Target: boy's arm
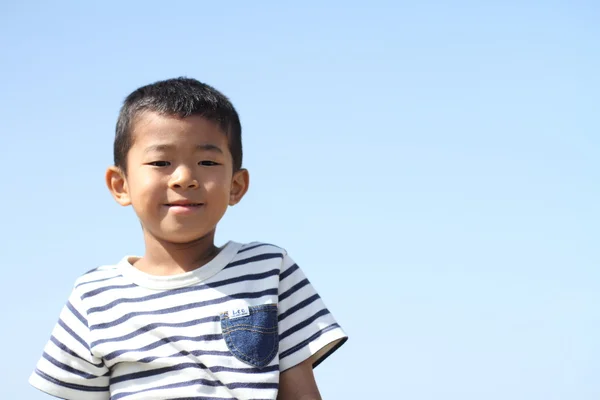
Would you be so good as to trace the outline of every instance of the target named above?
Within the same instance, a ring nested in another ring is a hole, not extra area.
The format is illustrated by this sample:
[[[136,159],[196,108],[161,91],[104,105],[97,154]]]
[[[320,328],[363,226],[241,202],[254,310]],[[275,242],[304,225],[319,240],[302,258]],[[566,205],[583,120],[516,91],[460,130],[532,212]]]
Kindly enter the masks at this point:
[[[61,313],[58,321],[54,328],[50,339],[45,346],[44,351],[29,379],[30,384],[36,388],[48,394],[61,399],[80,400],[108,400],[110,396],[109,388],[110,384],[110,372],[102,359],[94,355],[90,349],[90,331],[88,323],[87,310],[83,303],[81,294],[75,287]]]
[[[325,305],[321,298],[298,265],[285,252],[280,275],[278,304],[279,320],[279,366],[281,372],[279,382],[279,392],[277,400],[321,400],[312,370],[331,354],[337,350],[346,340],[347,336]]]
[[[279,385],[279,390],[277,400],[322,400],[313,374],[313,361],[311,357],[305,361],[281,373]]]

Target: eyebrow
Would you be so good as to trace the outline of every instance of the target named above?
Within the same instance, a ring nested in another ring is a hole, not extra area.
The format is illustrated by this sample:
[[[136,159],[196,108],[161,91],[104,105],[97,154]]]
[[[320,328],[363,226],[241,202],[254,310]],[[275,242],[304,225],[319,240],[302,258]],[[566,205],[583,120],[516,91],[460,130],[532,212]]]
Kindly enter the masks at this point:
[[[148,147],[144,150],[144,153],[157,152],[173,150],[176,146],[165,144],[158,144],[156,145],[152,145]],[[206,151],[224,154],[221,148],[213,144],[197,144],[195,150],[198,151]]]

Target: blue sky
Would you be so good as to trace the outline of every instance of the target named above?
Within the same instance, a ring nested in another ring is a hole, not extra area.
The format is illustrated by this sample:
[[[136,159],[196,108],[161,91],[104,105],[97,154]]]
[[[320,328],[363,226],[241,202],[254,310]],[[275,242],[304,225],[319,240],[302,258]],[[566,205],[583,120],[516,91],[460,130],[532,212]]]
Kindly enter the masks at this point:
[[[284,246],[305,271],[351,339],[315,372],[325,399],[498,400],[589,400],[600,397],[600,205],[600,122],[600,6],[593,1],[385,2],[312,2],[291,6],[272,1],[230,4],[184,1],[106,2],[19,2],[0,4],[0,151],[5,162],[0,239],[4,269],[1,299],[3,358],[0,376],[2,398],[47,399],[26,383],[77,276],[92,268],[144,251],[139,226],[131,209],[119,208],[104,186],[103,173],[111,161],[115,119],[123,98],[138,86],[182,74],[205,81],[229,95],[242,117],[246,166],[251,172],[251,189],[241,204],[229,210],[218,231],[218,241],[265,241]]]

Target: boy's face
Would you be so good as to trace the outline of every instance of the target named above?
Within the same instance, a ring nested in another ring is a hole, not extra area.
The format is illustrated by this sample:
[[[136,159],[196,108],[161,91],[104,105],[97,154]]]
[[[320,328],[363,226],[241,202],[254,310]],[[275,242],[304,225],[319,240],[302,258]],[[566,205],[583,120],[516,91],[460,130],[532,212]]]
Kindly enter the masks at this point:
[[[133,144],[127,156],[127,176],[115,167],[111,167],[107,173],[107,183],[115,199],[122,205],[132,205],[146,232],[158,239],[176,243],[188,243],[213,233],[228,206],[239,202],[248,188],[248,171],[242,170],[233,173],[233,164],[227,137],[216,124],[199,116],[192,116],[183,119],[151,112],[145,112],[137,117],[132,128]]]

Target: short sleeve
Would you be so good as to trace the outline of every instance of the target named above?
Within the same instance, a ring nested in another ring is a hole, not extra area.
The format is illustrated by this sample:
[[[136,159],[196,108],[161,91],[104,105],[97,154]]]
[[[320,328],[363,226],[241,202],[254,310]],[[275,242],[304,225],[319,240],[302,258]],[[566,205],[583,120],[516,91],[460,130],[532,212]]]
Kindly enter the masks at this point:
[[[347,341],[347,336],[325,305],[321,298],[297,264],[285,253],[279,280],[279,359],[280,371],[284,371],[312,357],[313,361],[313,367],[315,367]]]
[[[50,339],[45,346],[43,354],[29,379],[29,383],[36,388],[53,396],[65,399],[108,400],[110,396],[109,391],[109,371],[101,359],[96,357],[91,353],[89,343],[89,330],[85,311],[81,299],[75,289],[61,312],[60,317],[52,332]]]

